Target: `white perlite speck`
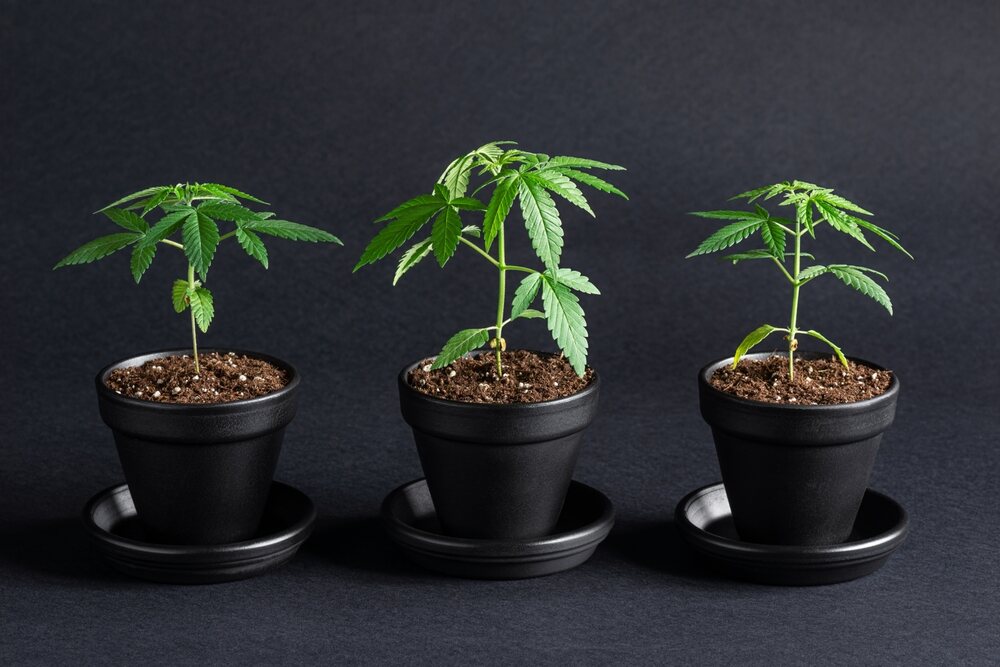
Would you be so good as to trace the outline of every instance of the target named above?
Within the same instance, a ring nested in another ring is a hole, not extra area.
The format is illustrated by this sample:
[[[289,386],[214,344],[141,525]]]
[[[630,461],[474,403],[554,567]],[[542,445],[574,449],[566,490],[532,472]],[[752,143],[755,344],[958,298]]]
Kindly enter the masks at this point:
[[[161,396],[161,392],[160,391],[155,391],[153,394],[154,399],[155,398],[159,398]]]
[[[454,370],[452,370],[451,372],[450,370],[449,377],[451,378],[455,377],[457,374],[458,373]]]
[[[172,393],[176,395],[177,394],[181,393],[181,387],[179,386],[175,386],[172,391]]]
[[[431,363],[426,365],[421,369],[425,372],[430,372],[432,367]]]
[[[239,381],[246,381],[248,377],[242,374],[238,377]]]

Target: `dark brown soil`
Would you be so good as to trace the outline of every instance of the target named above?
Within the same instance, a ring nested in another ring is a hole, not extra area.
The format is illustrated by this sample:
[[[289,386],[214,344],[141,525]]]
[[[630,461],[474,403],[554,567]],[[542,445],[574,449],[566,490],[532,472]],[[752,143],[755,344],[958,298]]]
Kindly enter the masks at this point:
[[[773,356],[763,360],[741,360],[737,367],[726,366],[717,370],[710,379],[711,385],[720,390],[748,400],[794,405],[816,405],[839,404],[861,401],[877,396],[888,390],[892,377],[891,371],[880,370],[850,361],[847,369],[834,357],[812,360],[796,358],[794,381],[789,382],[787,357]]]
[[[580,391],[589,385],[594,375],[593,370],[588,367],[583,378],[578,377],[568,362],[561,356],[522,350],[510,350],[502,353],[503,377],[497,377],[494,352],[485,352],[460,359],[441,369],[430,371],[431,359],[424,360],[408,376],[409,385],[422,393],[438,398],[471,403],[509,404],[514,403],[534,403],[566,397]]]
[[[199,355],[200,374],[195,374],[194,361],[189,355],[163,357],[149,361],[140,366],[116,369],[106,378],[106,385],[118,394],[130,398],[163,403],[196,404],[224,403],[257,397],[280,389],[289,382],[285,371],[265,361],[234,353],[222,354],[213,352]]]

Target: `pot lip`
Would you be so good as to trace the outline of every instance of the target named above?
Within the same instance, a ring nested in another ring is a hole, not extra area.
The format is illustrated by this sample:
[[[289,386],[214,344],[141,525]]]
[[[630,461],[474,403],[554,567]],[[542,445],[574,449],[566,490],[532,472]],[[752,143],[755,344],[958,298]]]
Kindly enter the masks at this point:
[[[894,401],[898,395],[900,383],[896,372],[892,371],[892,381],[888,389],[883,393],[868,399],[847,403],[815,405],[795,405],[774,403],[744,399],[720,390],[711,385],[709,378],[716,369],[732,362],[733,356],[718,359],[704,366],[699,370],[698,377],[699,386],[716,398],[751,409],[783,412],[791,414],[812,412],[819,413],[828,413],[850,411],[865,411],[881,407],[883,403]],[[744,355],[743,359],[762,359],[774,356],[788,356],[769,352],[761,352]],[[888,372],[883,366],[858,357],[848,356],[849,360]],[[796,353],[804,358],[826,358],[826,353],[804,350]]]
[[[251,398],[221,403],[191,404],[163,403],[141,400],[120,395],[110,389],[105,383],[106,377],[114,370],[121,367],[136,366],[152,359],[192,353],[190,348],[173,348],[154,351],[130,356],[109,364],[100,370],[94,378],[100,399],[125,407],[168,412],[232,412],[263,407],[286,398],[296,390],[300,381],[300,376],[296,368],[287,361],[267,354],[238,348],[223,348],[213,347],[199,350],[200,353],[213,352],[224,354],[231,352],[265,361],[281,368],[289,374],[289,381],[284,387],[269,393]]]
[[[397,376],[400,390],[420,399],[441,406],[454,407],[459,406],[474,410],[494,410],[498,409],[521,410],[526,410],[542,408],[558,408],[570,402],[576,402],[597,392],[600,384],[600,377],[596,370],[590,367],[593,373],[590,383],[582,389],[568,396],[544,401],[529,403],[474,403],[434,397],[418,391],[409,385],[406,376],[424,360],[422,359],[404,366]],[[534,350],[528,350],[537,354],[553,354]],[[431,359],[436,358],[432,356],[425,359]]]

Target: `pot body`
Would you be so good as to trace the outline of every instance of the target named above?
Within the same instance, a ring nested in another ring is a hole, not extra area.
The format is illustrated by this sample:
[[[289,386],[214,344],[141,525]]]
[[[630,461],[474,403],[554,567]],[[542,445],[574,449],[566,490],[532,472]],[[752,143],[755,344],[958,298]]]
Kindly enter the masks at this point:
[[[890,388],[880,396],[860,402],[836,405],[798,406],[744,400],[711,387],[708,380],[717,368],[733,363],[731,358],[710,363],[698,373],[701,415],[712,428],[718,460],[737,531],[744,541],[766,544],[821,545],[840,543],[849,537],[868,483],[882,435],[894,419],[899,383],[894,373]],[[826,356],[818,353],[800,352],[796,355],[807,360]],[[772,355],[762,352],[744,358],[762,359]],[[851,360],[884,370],[868,361]]]
[[[105,379],[116,368],[139,365],[153,359],[171,355],[190,354],[190,350],[169,350],[129,358],[106,367],[96,377],[99,408],[103,420],[112,429],[124,474],[139,517],[150,540],[173,544],[221,544],[251,539],[257,530],[266,503],[286,427],[296,412],[299,375],[292,365],[278,359],[253,352],[236,352],[269,362],[287,371],[290,380],[284,388],[261,397],[227,403],[198,405],[166,404],[121,397],[106,386]]]
[[[401,409],[405,421],[411,426],[420,459],[437,516],[443,530],[451,536],[487,539],[512,539],[537,538],[550,533],[558,521],[574,471],[584,430],[596,415],[599,393],[599,381],[597,375],[585,389],[568,397],[539,403],[519,404],[478,404],[438,399],[421,393],[409,386],[406,378],[416,364],[403,369],[398,378]]]

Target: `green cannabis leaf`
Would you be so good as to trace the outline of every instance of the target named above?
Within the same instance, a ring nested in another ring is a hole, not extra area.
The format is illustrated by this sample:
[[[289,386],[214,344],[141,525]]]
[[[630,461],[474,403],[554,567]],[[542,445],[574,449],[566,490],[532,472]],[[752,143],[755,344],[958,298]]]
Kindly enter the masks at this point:
[[[792,207],[795,211],[794,220],[773,216],[758,203],[753,210],[722,210],[693,212],[694,216],[730,222],[702,242],[688,257],[711,253],[729,248],[743,241],[759,231],[765,248],[734,253],[723,257],[735,264],[745,260],[767,259],[773,261],[792,287],[790,324],[785,329],[764,324],[747,335],[737,348],[733,360],[734,368],[747,352],[774,332],[785,332],[788,343],[789,378],[794,380],[794,354],[797,347],[796,334],[802,333],[820,340],[831,348],[845,367],[849,364],[841,349],[818,331],[799,328],[797,320],[800,290],[805,284],[825,274],[833,275],[850,287],[871,298],[892,314],[893,308],[888,294],[869,274],[888,280],[884,274],[869,268],[842,264],[802,266],[802,258],[814,259],[813,255],[802,251],[802,237],[807,234],[814,239],[817,226],[826,223],[833,229],[850,237],[870,250],[875,250],[864,233],[869,232],[912,259],[912,255],[901,246],[895,234],[856,215],[872,216],[871,212],[826,188],[796,179],[746,191],[731,199],[743,199],[752,205],[757,199],[768,200],[782,196],[779,205]],[[793,252],[785,252],[788,238],[794,243]],[[791,267],[786,266],[791,257]]]
[[[495,351],[497,376],[503,376],[502,355],[507,346],[502,334],[505,326],[516,319],[545,319],[554,340],[579,376],[585,373],[588,348],[585,316],[576,293],[600,294],[595,285],[578,271],[560,267],[565,234],[556,198],[595,215],[580,185],[628,199],[622,190],[587,171],[595,169],[619,171],[624,167],[585,158],[530,153],[514,147],[514,142],[500,141],[486,144],[449,162],[430,193],[405,201],[374,221],[385,224],[366,247],[353,270],[381,260],[402,247],[429,224],[430,235],[409,246],[400,256],[393,279],[393,284],[431,253],[442,268],[463,244],[487,260],[498,271],[499,283],[496,320],[492,325],[460,331],[445,344],[432,366],[441,369],[467,353],[489,344]],[[506,224],[516,201],[533,249],[542,266],[541,270],[507,263],[505,238]],[[507,315],[506,274],[511,271],[527,274],[516,289]],[[481,226],[462,226],[461,215],[482,214]],[[484,177],[484,182],[470,192],[472,176]],[[542,311],[530,308],[541,292]],[[489,198],[480,195],[492,188]],[[481,244],[469,239],[481,237]]]
[[[154,260],[159,243],[184,252],[188,267],[187,279],[177,279],[172,285],[171,300],[177,314],[190,309],[195,372],[200,373],[196,328],[206,333],[215,315],[214,297],[203,285],[221,242],[234,236],[245,252],[268,269],[268,254],[260,234],[298,241],[341,243],[339,239],[324,230],[284,220],[274,220],[272,212],[254,212],[242,202],[268,203],[235,188],[220,184],[185,183],[169,186],[157,186],[144,189],[121,198],[97,211],[127,231],[98,238],[79,247],[57,263],[54,268],[92,262],[134,245],[130,260],[130,269],[135,282],[139,282]],[[151,226],[145,218],[156,210],[162,212],[162,217]],[[234,223],[235,229],[220,234],[219,221]],[[178,231],[182,237],[179,241],[171,239]]]

